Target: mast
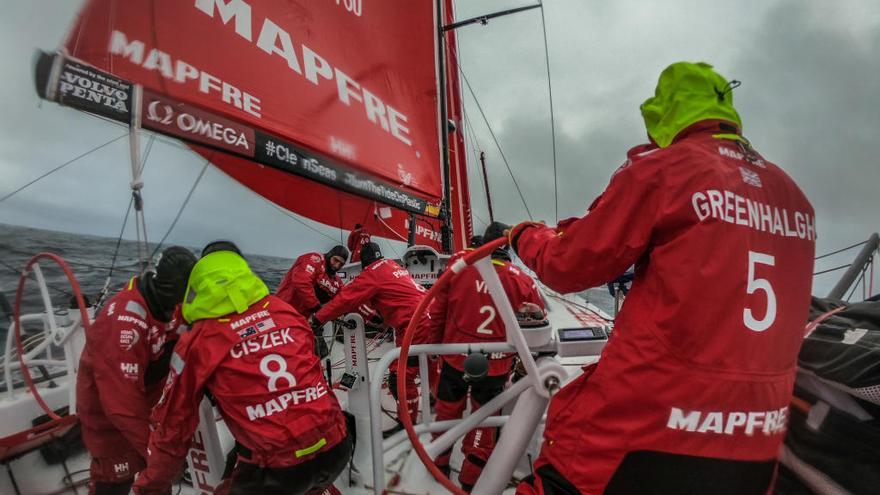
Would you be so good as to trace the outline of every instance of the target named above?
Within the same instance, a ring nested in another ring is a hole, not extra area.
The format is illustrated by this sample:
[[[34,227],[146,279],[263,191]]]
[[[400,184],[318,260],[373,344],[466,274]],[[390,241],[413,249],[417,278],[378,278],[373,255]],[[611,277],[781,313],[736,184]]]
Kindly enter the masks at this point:
[[[441,224],[441,240],[442,250],[450,255],[452,250],[451,201],[451,181],[449,151],[449,133],[447,99],[447,82],[445,52],[445,41],[444,12],[443,5],[445,0],[435,0],[437,16],[437,34],[438,93],[439,104],[441,143],[441,161],[443,184],[443,196],[440,216]]]

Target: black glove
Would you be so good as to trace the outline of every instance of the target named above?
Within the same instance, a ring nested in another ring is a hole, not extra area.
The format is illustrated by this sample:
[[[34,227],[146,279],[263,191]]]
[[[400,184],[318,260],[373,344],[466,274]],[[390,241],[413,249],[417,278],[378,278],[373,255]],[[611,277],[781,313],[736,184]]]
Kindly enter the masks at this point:
[[[326,343],[325,339],[320,335],[315,335],[315,354],[322,360],[329,355],[329,350]]]
[[[319,335],[323,333],[323,328],[324,324],[319,321],[313,313],[309,318],[308,322],[312,329],[315,334]]]

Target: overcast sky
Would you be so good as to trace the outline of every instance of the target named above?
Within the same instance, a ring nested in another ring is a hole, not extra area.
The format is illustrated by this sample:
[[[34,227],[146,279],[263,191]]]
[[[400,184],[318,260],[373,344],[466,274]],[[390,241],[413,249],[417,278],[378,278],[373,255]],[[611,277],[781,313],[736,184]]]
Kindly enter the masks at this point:
[[[740,0],[736,2],[700,1],[544,0],[556,125],[559,218],[582,214],[632,146],[646,141],[638,105],[653,92],[658,74],[668,64],[681,60],[710,62],[726,77],[744,82],[734,93],[746,136],[765,157],[783,166],[814,203],[819,229],[818,254],[860,241],[880,227],[880,162],[875,151],[880,130],[880,1]],[[499,141],[535,219],[555,221],[548,87],[540,13],[535,10],[459,30],[460,58],[465,73]],[[57,46],[81,2],[72,0],[0,1],[0,70],[4,83],[0,98],[0,197],[67,160],[126,132],[123,128],[37,98],[32,85],[31,55],[35,48],[51,49]],[[129,200],[127,140],[122,138],[0,204],[0,222],[115,237]],[[248,252],[291,257],[306,250],[323,249],[341,232],[307,221],[299,223],[210,167],[169,239],[194,246],[217,237],[235,238]],[[167,140],[154,144],[145,173],[147,220],[152,239],[162,237],[205,161]],[[473,99],[465,87],[466,112],[480,149],[486,150],[496,218],[512,223],[525,219],[527,214]],[[533,1],[458,1],[458,19],[526,4]],[[488,216],[478,168],[469,171],[476,226],[482,229]],[[838,275],[817,276],[815,293],[824,294]],[[820,268],[849,262],[849,254],[824,261]]]

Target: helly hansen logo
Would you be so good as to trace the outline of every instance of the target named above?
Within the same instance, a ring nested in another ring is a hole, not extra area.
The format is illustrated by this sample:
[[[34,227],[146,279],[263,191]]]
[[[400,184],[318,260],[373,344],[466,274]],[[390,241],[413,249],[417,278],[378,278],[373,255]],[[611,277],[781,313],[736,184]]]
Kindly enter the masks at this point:
[[[139,365],[136,363],[120,363],[121,372],[122,371],[126,378],[130,378],[135,379],[138,377],[139,371]]]
[[[743,182],[749,185],[760,188],[762,187],[761,179],[758,173],[747,169],[743,167],[739,167],[739,168]]]
[[[784,433],[786,429],[788,407],[769,411],[751,411],[719,412],[686,411],[672,406],[666,428],[704,434],[710,433],[727,435],[742,434],[753,436],[757,431],[767,436],[775,434]]]
[[[114,473],[118,475],[123,474],[127,474],[129,470],[129,463],[127,462],[123,462],[125,463],[120,463],[114,464]]]

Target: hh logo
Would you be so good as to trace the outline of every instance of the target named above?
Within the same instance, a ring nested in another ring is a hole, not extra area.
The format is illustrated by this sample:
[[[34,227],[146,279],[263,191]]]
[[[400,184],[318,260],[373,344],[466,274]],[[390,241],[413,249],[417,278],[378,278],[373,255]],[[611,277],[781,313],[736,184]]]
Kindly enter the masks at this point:
[[[135,375],[139,372],[139,367],[137,363],[120,363],[121,369],[125,374],[130,374]]]
[[[125,463],[120,463],[114,464],[114,470],[115,474],[124,474],[128,473],[129,469],[129,463],[127,462],[123,462]]]

